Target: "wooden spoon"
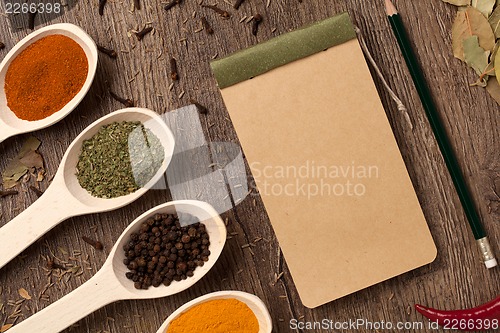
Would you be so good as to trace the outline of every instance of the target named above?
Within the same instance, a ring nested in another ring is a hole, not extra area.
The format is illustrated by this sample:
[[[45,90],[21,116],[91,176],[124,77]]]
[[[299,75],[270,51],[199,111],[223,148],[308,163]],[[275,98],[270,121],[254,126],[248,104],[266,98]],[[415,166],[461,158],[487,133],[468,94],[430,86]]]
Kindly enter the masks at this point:
[[[190,287],[202,278],[214,265],[222,251],[226,240],[226,229],[224,223],[216,211],[207,203],[191,200],[181,200],[163,204],[152,209],[143,214],[130,224],[119,238],[103,266],[92,278],[71,293],[20,323],[9,329],[9,333],[24,333],[28,332],[47,333],[53,333],[61,331],[80,319],[100,308],[115,301],[129,299],[145,299],[169,296],[180,292]],[[211,253],[207,262],[201,267],[195,268],[193,276],[178,282],[174,282],[169,286],[151,287],[146,290],[138,290],[134,288],[134,282],[126,278],[125,273],[129,270],[123,263],[124,256],[123,245],[129,241],[130,234],[139,230],[143,221],[159,213],[173,214],[177,212],[179,215],[183,213],[193,215],[205,224],[210,241],[210,249]]]
[[[87,127],[70,145],[62,159],[60,166],[51,184],[40,198],[24,211],[0,229],[0,268],[3,266],[40,237],[64,220],[70,217],[92,213],[110,211],[124,206],[134,201],[140,197],[159,180],[166,170],[172,156],[174,147],[174,138],[170,130],[158,114],[150,110],[137,108],[127,108],[112,113],[99,119]],[[81,187],[76,176],[76,167],[79,157],[83,141],[92,137],[103,125],[122,121],[140,121],[158,137],[164,149],[165,157],[161,167],[149,182],[143,187],[128,195],[110,199],[96,198]]]
[[[254,313],[259,323],[259,333],[272,333],[272,322],[271,317],[265,305],[259,297],[245,292],[237,291],[221,291],[208,294],[197,298],[183,305],[170,315],[156,333],[166,333],[170,323],[180,315],[196,305],[207,301],[219,299],[235,299],[245,303]]]
[[[82,100],[90,88],[96,72],[98,57],[97,47],[91,37],[86,34],[81,28],[75,25],[67,23],[61,23],[44,27],[30,34],[17,43],[12,50],[8,53],[0,64],[0,142],[12,136],[23,133],[35,131],[49,126],[57,122],[67,116]],[[12,112],[8,106],[4,89],[6,72],[9,66],[16,57],[30,45],[44,37],[57,34],[63,35],[71,38],[81,46],[85,53],[88,60],[88,72],[86,80],[80,91],[72,100],[61,109],[50,116],[41,120],[33,121],[21,120]]]

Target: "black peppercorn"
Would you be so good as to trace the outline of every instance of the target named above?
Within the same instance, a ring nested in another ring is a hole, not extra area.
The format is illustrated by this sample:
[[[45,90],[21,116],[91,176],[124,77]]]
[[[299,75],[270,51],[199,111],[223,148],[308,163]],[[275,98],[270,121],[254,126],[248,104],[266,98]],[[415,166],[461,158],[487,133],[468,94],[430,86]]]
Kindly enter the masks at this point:
[[[138,267],[137,263],[135,262],[137,261],[133,261],[126,267],[131,270],[136,270]]]
[[[151,286],[157,287],[162,284],[168,286],[174,281],[180,281],[192,277],[197,266],[203,266],[210,253],[208,249],[210,242],[205,226],[198,222],[186,227],[181,227],[177,216],[169,214],[156,214],[141,225],[140,230],[131,234],[129,242],[122,247],[125,254],[124,263],[130,271],[125,274],[127,278],[134,282],[134,287],[138,289],[147,289]],[[189,221],[195,220],[194,217],[187,217]]]
[[[191,241],[191,237],[187,234],[183,235],[181,239],[182,243],[189,243]]]

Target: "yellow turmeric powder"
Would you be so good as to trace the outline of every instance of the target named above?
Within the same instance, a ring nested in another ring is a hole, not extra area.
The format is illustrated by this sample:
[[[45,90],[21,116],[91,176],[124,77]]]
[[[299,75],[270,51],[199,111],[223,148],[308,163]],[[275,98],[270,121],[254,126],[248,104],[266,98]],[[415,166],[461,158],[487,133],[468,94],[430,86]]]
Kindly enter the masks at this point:
[[[180,315],[169,324],[166,333],[259,333],[259,323],[253,311],[244,303],[235,299],[219,299],[205,302],[195,306]]]

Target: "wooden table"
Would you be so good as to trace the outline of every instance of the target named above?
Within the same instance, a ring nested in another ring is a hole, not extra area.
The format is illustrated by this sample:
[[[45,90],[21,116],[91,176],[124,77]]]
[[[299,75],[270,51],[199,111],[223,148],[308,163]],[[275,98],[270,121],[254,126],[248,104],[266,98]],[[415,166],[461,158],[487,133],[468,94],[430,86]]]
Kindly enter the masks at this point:
[[[73,1],[64,15],[51,22],[78,23],[99,44],[120,51],[116,61],[101,54],[95,82],[81,105],[61,123],[32,134],[42,141],[40,151],[46,162],[47,178],[36,186],[45,190],[67,147],[82,129],[98,118],[123,106],[109,97],[108,89],[137,101],[137,105],[162,112],[188,105],[193,98],[208,108],[209,112],[201,117],[207,140],[237,142],[237,138],[207,62],[314,21],[348,10],[364,34],[369,48],[389,83],[407,106],[414,128],[411,132],[378,78],[374,77],[389,119],[440,254],[434,263],[312,310],[305,308],[301,303],[261,201],[250,197],[222,216],[228,219],[228,233],[232,235],[216,266],[202,281],[183,293],[164,299],[137,301],[123,301],[109,305],[76,323],[67,332],[155,332],[166,317],[185,302],[209,292],[234,289],[257,294],[267,305],[274,320],[274,332],[307,331],[290,329],[289,320],[319,321],[325,318],[339,322],[363,318],[369,321],[413,322],[424,320],[412,307],[415,302],[449,309],[475,306],[500,294],[500,269],[486,270],[480,260],[475,243],[437,145],[386,18],[382,1],[272,0],[247,0],[237,11],[221,0],[219,6],[227,9],[234,15],[227,21],[195,1],[187,1],[167,12],[162,9],[164,3],[142,0],[142,10],[129,12],[132,1],[108,1],[102,17],[98,15],[97,1]],[[476,80],[473,71],[452,56],[450,31],[456,8],[437,0],[425,1],[401,1],[397,3],[451,140],[496,253],[500,256],[500,196],[500,114],[498,105],[482,88],[468,86]],[[128,207],[109,213],[71,218],[48,233],[0,271],[0,324],[19,322],[69,293],[91,277],[102,265],[115,241],[129,222],[142,212],[169,199],[168,190],[150,192]],[[28,187],[36,183],[31,180],[18,186],[19,195],[1,198],[0,225],[4,225],[38,198]],[[12,28],[8,19],[0,15],[0,39],[8,47],[0,52],[0,59],[30,31]],[[0,171],[16,154],[29,134],[15,137],[0,144]],[[45,258],[54,256],[72,265],[82,267],[58,277],[58,269],[48,276]],[[261,12],[264,18],[256,38],[251,33],[251,24],[240,23],[240,18]],[[149,22],[156,31],[139,42],[126,31],[141,28]],[[169,57],[177,57],[180,79],[170,90]],[[97,251],[81,240],[82,234],[100,240],[105,246],[104,252]],[[206,16],[216,32],[211,36],[200,29],[200,16]],[[20,303],[18,288],[25,288],[33,298]],[[252,252],[241,246],[253,242]],[[44,294],[40,294],[48,283],[54,283]],[[37,28],[50,23],[40,23],[41,16],[37,18]],[[17,315],[9,317],[17,309]]]

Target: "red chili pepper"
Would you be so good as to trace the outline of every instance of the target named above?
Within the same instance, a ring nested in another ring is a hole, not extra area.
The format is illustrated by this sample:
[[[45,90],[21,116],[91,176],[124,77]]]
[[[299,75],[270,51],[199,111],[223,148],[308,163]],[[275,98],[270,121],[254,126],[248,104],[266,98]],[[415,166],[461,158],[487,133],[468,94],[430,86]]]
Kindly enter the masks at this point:
[[[454,310],[448,311],[429,308],[418,304],[414,305],[417,311],[432,321],[436,322],[437,321],[439,325],[449,329],[452,328],[458,329],[464,331],[485,330],[499,327],[500,323],[500,295],[493,300],[472,309]]]

